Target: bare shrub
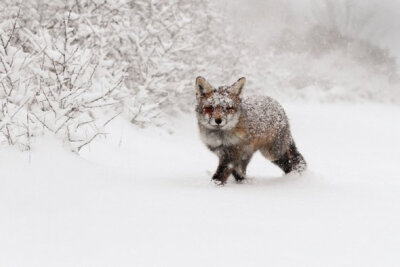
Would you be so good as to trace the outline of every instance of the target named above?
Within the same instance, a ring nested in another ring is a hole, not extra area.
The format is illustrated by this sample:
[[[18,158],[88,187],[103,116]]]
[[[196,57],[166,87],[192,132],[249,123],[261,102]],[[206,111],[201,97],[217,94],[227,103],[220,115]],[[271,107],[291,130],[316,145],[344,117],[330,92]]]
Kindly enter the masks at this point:
[[[3,0],[0,5],[1,33],[0,56],[1,115],[0,119],[1,143],[19,144],[26,149],[30,148],[31,138],[47,131],[56,135],[69,144],[72,150],[78,151],[96,137],[105,134],[103,126],[118,114],[122,114],[134,124],[141,126],[162,124],[164,115],[189,109],[192,99],[192,85],[195,75],[221,73],[228,76],[233,74],[240,58],[231,43],[241,44],[233,35],[228,35],[223,23],[218,21],[219,13],[215,11],[209,1],[195,0],[135,0],[60,0],[50,1],[34,0],[19,4],[11,0]]]

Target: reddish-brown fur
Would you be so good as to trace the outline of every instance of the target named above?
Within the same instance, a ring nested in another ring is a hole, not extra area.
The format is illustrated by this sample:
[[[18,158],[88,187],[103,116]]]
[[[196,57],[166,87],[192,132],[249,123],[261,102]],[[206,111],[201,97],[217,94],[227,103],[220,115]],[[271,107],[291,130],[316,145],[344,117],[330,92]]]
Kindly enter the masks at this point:
[[[300,171],[305,169],[306,164],[302,156],[297,150],[290,132],[289,123],[283,108],[273,99],[266,97],[248,98],[243,101],[240,95],[246,79],[242,78],[230,87],[213,88],[203,77],[196,78],[197,111],[201,136],[207,147],[219,156],[219,165],[213,179],[221,184],[225,183],[230,174],[234,174],[236,181],[244,180],[247,166],[253,154],[259,150],[263,155],[281,168],[286,173],[296,170]]]

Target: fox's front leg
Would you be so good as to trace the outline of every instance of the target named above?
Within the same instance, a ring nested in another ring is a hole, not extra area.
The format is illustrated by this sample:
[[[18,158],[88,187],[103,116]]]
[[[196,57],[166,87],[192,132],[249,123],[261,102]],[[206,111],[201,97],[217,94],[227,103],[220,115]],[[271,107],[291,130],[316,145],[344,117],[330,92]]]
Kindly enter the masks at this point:
[[[231,172],[234,177],[236,181],[237,182],[241,182],[246,179],[246,168],[249,161],[250,160],[245,160],[247,161],[241,161],[237,163],[235,163],[233,168],[232,168]]]
[[[222,185],[225,184],[228,178],[232,172],[232,167],[229,165],[231,165],[229,161],[223,158],[220,158],[219,164],[217,169],[215,173],[212,178],[212,180],[218,184]]]
[[[243,155],[242,156],[240,159],[235,162],[233,171],[232,172],[232,173],[234,177],[237,182],[241,182],[246,179],[246,170],[248,165],[250,161],[252,156],[250,153],[247,153]]]
[[[232,170],[232,173],[234,177],[237,182],[243,182],[241,181],[245,180],[246,176],[245,175],[240,169],[236,168]]]

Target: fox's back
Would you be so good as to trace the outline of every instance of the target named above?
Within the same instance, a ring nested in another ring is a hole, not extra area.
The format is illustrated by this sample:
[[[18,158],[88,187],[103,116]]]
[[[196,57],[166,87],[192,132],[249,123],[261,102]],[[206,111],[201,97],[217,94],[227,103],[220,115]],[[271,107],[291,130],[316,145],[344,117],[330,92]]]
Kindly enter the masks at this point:
[[[273,137],[276,134],[282,130],[288,128],[288,120],[286,115],[281,105],[275,100],[270,97],[266,96],[252,96],[243,99],[241,106],[242,106],[242,115],[241,122],[244,124],[248,131],[248,134],[252,136],[253,138],[269,136]]]

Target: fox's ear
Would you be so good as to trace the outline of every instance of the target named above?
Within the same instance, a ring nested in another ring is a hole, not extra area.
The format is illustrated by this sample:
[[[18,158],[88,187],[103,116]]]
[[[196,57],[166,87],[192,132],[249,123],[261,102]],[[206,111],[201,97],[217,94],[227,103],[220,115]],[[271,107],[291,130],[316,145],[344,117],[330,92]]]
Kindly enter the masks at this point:
[[[196,87],[196,96],[199,97],[211,92],[213,91],[211,84],[206,81],[206,79],[200,76],[196,78],[195,89]]]
[[[231,86],[231,93],[236,94],[234,95],[239,95],[241,94],[245,84],[246,80],[246,78],[244,77],[242,77]]]

